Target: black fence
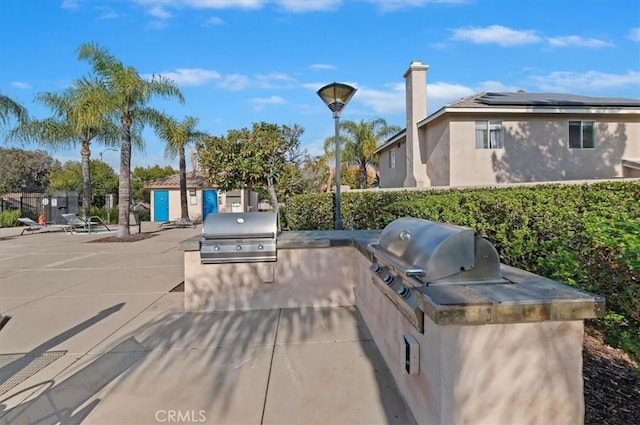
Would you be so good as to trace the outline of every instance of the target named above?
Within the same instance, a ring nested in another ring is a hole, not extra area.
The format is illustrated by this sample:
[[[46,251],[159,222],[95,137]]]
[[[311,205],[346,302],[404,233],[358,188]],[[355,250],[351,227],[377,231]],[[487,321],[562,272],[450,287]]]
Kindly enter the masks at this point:
[[[67,224],[61,214],[70,213],[77,213],[79,204],[78,201],[78,194],[75,192],[56,192],[52,194],[36,193],[25,192],[21,193],[5,194],[0,197],[0,211],[11,209],[20,209],[22,217],[27,217],[37,221],[39,216],[43,215],[46,222],[58,224]]]

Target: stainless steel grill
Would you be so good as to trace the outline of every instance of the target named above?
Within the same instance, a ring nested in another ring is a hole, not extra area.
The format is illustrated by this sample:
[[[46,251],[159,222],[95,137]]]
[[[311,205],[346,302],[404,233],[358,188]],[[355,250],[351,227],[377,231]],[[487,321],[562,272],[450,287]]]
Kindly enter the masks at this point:
[[[230,213],[208,214],[204,221],[200,246],[200,255],[201,263],[206,264],[234,263],[243,262],[277,262],[277,214],[273,212],[245,212],[243,213]]]
[[[423,315],[416,300],[416,290],[423,287],[437,285],[462,285],[496,283],[508,283],[501,275],[499,256],[495,248],[488,241],[477,236],[473,230],[469,228],[407,217],[395,220],[383,229],[377,244],[367,245],[373,257],[371,268],[373,281],[411,322],[419,329],[423,329]]]

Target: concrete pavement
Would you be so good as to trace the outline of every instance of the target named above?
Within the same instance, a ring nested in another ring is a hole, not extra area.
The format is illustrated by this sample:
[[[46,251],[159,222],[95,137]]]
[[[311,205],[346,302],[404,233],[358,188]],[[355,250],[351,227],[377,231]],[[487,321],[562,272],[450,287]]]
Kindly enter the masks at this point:
[[[351,424],[414,423],[410,413],[356,308],[312,309],[281,309],[204,313],[184,313],[182,292],[169,292],[183,281],[183,253],[178,250],[178,242],[199,234],[201,228],[160,230],[154,223],[143,223],[143,232],[153,232],[153,238],[131,243],[89,243],[106,235],[74,235],[47,231],[19,236],[21,229],[0,229],[0,314],[12,315],[12,319],[0,333],[0,423],[156,424],[161,423],[311,424]]]

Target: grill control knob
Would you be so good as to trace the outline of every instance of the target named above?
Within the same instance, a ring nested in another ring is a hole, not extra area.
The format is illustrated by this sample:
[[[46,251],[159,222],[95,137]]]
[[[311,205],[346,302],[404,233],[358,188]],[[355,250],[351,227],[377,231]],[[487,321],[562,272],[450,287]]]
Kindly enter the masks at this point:
[[[240,245],[236,245],[236,249],[237,251],[241,251],[242,250],[242,246]]]
[[[257,247],[258,250],[263,250],[263,245],[261,244],[260,243]]]
[[[387,273],[387,274],[384,275],[383,280],[383,281],[389,285],[394,281],[394,280],[393,276]]]
[[[409,289],[403,286],[397,290],[397,294],[402,298],[406,298],[409,294],[410,293]]]
[[[382,269],[381,265],[377,263],[373,263],[371,266],[371,270],[376,273],[379,273]]]
[[[219,251],[220,249],[220,247],[216,245],[214,248],[215,251]]]

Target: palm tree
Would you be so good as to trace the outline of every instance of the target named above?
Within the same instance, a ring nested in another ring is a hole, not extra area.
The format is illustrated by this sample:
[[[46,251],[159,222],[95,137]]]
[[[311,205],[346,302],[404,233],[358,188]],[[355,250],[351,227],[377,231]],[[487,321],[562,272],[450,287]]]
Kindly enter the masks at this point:
[[[185,117],[183,121],[179,122],[173,118],[164,114],[157,114],[153,120],[153,126],[158,137],[166,142],[165,156],[172,159],[179,156],[180,195],[181,211],[181,220],[187,222],[190,220],[188,211],[187,200],[186,167],[186,159],[185,148],[193,142],[201,141],[210,136],[207,133],[195,130],[199,119],[189,116]]]
[[[351,121],[341,121],[340,126],[341,130],[339,143],[340,147],[341,157],[344,162],[358,167],[359,173],[359,188],[363,189],[367,187],[367,169],[371,166],[377,166],[377,159],[373,153],[383,140],[401,130],[400,126],[388,125],[385,119],[380,118],[369,121],[362,120],[358,123]],[[324,148],[326,158],[332,158],[335,154],[335,141],[333,136],[325,140]]]
[[[351,121],[345,121],[340,123],[345,140],[344,145],[344,157],[345,161],[358,167],[359,171],[359,188],[364,190],[367,186],[367,171],[368,167],[377,165],[377,159],[373,152],[387,137],[393,135],[402,129],[398,126],[390,126],[382,117],[369,121],[362,120],[358,123]]]
[[[54,148],[67,148],[79,144],[81,148],[81,158],[83,183],[82,198],[82,216],[88,217],[92,195],[90,171],[90,145],[93,140],[97,140],[105,145],[110,146],[117,144],[119,132],[117,126],[108,116],[108,99],[105,86],[95,79],[82,78],[75,81],[73,85],[60,93],[49,92],[41,93],[36,97],[36,101],[50,108],[54,116],[41,120],[30,120],[24,121],[16,128],[9,133],[10,137],[30,142],[34,142]]]
[[[0,94],[0,122],[3,126],[8,124],[11,116],[13,116],[21,122],[28,118],[28,113],[26,109],[21,105],[6,95]]]
[[[177,98],[183,104],[184,98],[174,81],[162,76],[155,76],[149,80],[142,78],[136,69],[125,65],[105,49],[93,43],[80,45],[78,56],[80,60],[87,60],[92,67],[95,74],[102,79],[109,92],[112,110],[117,114],[121,125],[121,147],[119,181],[119,213],[117,238],[125,238],[130,236],[129,222],[132,131],[138,130],[152,119],[153,111],[148,105],[153,96],[159,96],[165,98]]]

